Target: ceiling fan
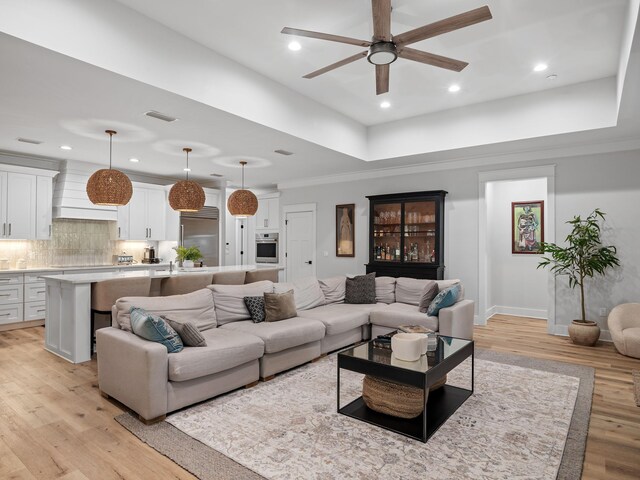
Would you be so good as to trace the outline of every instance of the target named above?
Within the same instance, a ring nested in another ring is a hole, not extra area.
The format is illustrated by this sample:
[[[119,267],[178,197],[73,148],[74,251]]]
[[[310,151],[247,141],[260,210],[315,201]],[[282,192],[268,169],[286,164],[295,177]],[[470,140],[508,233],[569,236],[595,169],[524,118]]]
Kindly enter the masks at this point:
[[[342,36],[286,27],[280,33],[291,35],[308,37],[365,47],[369,49],[349,57],[308,74],[303,77],[309,79],[313,78],[366,57],[368,61],[376,66],[376,94],[380,95],[389,91],[389,74],[390,66],[398,57],[439,67],[459,72],[467,66],[467,62],[457,60],[407,47],[407,45],[414,43],[491,19],[492,17],[489,7],[485,6],[432,23],[406,32],[396,36],[392,36],[390,31],[391,23],[391,0],[372,0],[373,25],[374,29],[372,41],[366,41]]]

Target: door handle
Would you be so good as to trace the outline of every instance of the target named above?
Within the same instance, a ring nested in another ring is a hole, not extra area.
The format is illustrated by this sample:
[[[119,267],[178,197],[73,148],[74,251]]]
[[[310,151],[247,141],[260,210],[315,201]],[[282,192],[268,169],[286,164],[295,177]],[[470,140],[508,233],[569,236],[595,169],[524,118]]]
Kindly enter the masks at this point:
[[[121,227],[118,227],[118,238],[122,237],[121,236]]]
[[[312,261],[306,261],[305,264],[307,264],[311,265],[312,263]]]
[[[3,231],[2,235],[5,236],[6,234],[6,223],[3,223]]]
[[[11,228],[12,224],[10,223],[9,222],[8,235],[9,236],[11,236]]]
[[[152,230],[153,229],[149,228],[149,238],[153,237],[152,236]]]

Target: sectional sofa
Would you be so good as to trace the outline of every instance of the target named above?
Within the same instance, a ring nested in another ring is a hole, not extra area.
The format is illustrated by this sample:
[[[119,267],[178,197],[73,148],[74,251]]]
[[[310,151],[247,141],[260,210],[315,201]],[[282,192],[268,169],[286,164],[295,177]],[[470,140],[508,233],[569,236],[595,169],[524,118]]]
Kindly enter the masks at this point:
[[[462,287],[455,305],[441,310],[436,318],[419,311],[418,304],[427,281],[407,278],[376,277],[376,304],[345,304],[345,276],[339,276],[321,280],[311,277],[291,283],[274,283],[267,280],[241,285],[212,285],[190,293],[160,297],[127,297],[118,299],[112,310],[112,327],[96,331],[99,387],[102,394],[116,399],[136,412],[141,420],[149,423],[163,419],[167,413],[241,387],[254,385],[259,379],[268,380],[275,374],[316,359],[327,353],[393,330],[402,325],[423,325],[444,335],[471,339],[473,334],[474,302],[465,299]],[[131,332],[129,313],[131,307],[139,307],[156,314],[190,319],[206,339],[207,347],[185,347],[181,352],[168,354],[164,345],[142,339]],[[262,295],[266,292],[283,292],[294,289],[297,317],[275,322],[254,323],[244,303],[244,297]],[[460,281],[456,280],[437,281],[441,290]]]

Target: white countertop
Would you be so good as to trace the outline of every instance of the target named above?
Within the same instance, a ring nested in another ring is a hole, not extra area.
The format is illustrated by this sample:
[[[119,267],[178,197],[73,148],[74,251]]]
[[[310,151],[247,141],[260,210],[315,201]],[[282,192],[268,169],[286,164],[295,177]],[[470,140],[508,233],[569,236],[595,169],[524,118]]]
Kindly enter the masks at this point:
[[[149,268],[164,267],[168,267],[169,263],[151,264],[136,263],[138,264],[126,265],[98,265],[76,266],[37,267],[22,269],[10,269],[0,270],[0,275],[4,274],[25,273],[50,272],[69,271],[95,270],[99,270],[103,269],[107,270],[112,269],[131,269],[133,270],[142,268],[144,269]]]
[[[199,273],[213,273],[231,271],[248,271],[260,269],[275,268],[279,270],[284,270],[284,267],[279,265],[239,265],[195,268],[186,270],[174,268],[173,272],[169,273],[168,265],[163,269],[142,271],[138,271],[91,273],[76,273],[57,275],[42,275],[43,279],[75,284],[83,284],[90,283],[117,278],[142,278],[146,277],[157,278],[164,278],[172,276],[196,274]]]

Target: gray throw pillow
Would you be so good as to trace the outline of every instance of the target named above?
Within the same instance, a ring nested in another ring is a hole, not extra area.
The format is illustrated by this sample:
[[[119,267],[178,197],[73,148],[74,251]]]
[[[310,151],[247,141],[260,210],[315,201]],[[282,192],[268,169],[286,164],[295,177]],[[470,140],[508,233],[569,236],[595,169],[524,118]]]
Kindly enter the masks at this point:
[[[196,347],[203,347],[207,346],[205,339],[197,328],[194,323],[187,321],[164,316],[162,318],[176,331],[185,346]]]
[[[426,313],[432,301],[436,296],[438,294],[439,290],[438,284],[434,281],[430,280],[425,286],[421,294],[419,305],[419,312]]]
[[[376,302],[375,271],[366,275],[361,275],[351,278],[347,277],[346,281],[345,302],[347,304],[375,304]]]
[[[266,322],[273,322],[290,318],[296,317],[297,313],[295,305],[294,293],[293,289],[283,293],[264,293],[265,317]]]
[[[250,312],[251,318],[254,323],[260,323],[265,321],[265,307],[264,296],[245,296],[243,299],[248,311]]]

